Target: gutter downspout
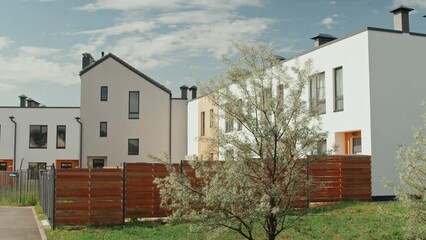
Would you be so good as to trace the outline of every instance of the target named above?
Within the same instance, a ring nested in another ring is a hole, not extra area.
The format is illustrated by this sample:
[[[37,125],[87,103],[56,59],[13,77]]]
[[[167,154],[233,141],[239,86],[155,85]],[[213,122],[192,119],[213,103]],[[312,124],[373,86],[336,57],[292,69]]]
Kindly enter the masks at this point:
[[[80,117],[75,117],[76,121],[80,124],[80,141],[79,158],[79,168],[82,168],[82,143],[83,139],[82,137],[83,129],[83,125],[81,121],[80,122]]]
[[[170,104],[169,113],[169,161],[171,164],[172,158],[171,160],[172,140],[172,95],[173,94],[169,93],[169,97],[170,101],[169,106]]]
[[[15,120],[14,122],[14,116],[9,116],[10,120],[14,123],[14,149],[13,166],[13,171],[16,171],[16,144],[17,128],[17,124]]]

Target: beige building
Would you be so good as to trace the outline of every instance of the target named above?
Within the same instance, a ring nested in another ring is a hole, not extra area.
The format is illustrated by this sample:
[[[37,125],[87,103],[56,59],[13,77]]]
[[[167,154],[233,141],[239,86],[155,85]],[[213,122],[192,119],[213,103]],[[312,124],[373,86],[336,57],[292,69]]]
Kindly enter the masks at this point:
[[[186,112],[187,98],[172,99],[171,91],[114,55],[110,53],[95,61],[90,54],[83,54],[83,69],[80,73],[81,79],[81,110],[80,114],[83,127],[82,142],[82,161],[83,167],[97,168],[119,166],[124,162],[152,162],[148,155],[160,157],[167,155],[173,163],[183,159],[186,154]]]

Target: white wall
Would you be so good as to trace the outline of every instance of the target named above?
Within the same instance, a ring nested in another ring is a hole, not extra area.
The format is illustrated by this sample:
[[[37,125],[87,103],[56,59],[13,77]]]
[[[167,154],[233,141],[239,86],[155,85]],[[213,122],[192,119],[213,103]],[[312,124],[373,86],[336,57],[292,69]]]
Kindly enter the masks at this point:
[[[123,162],[152,162],[146,155],[149,154],[161,157],[165,153],[169,154],[170,140],[170,94],[156,86],[130,70],[115,60],[111,56],[98,65],[86,72],[81,76],[81,118],[84,126],[83,135],[83,166],[86,166],[88,156],[107,156],[107,166],[118,166]],[[140,91],[140,115],[139,119],[128,119],[129,97],[129,91]],[[139,155],[135,156],[128,156],[128,138],[139,138]],[[99,125],[101,121],[108,121],[108,137],[99,137]],[[100,101],[100,86],[108,86],[108,101]]]
[[[14,115],[14,120],[17,124],[16,153],[16,169],[20,168],[21,161],[23,158],[22,169],[28,169],[28,162],[46,162],[49,166],[58,159],[64,159],[79,160],[79,152],[80,126],[75,117],[79,117],[79,108],[30,108],[8,107],[0,107],[0,124],[1,128],[0,139],[0,159],[13,159],[14,151],[14,126],[9,117]],[[30,125],[47,125],[48,128],[47,149],[29,149],[29,131]],[[57,125],[66,125],[66,145],[65,149],[56,149],[56,129]]]
[[[198,155],[198,111],[199,99],[193,99],[195,100],[191,100],[188,102],[187,115],[187,120],[188,118],[187,125],[187,155]]]
[[[185,155],[187,155],[187,103],[187,99],[172,99],[172,126],[171,141],[172,147],[171,162],[180,162],[180,160],[184,160]]]
[[[426,100],[426,66],[425,62],[426,52],[426,36],[416,36],[405,34],[387,32],[369,31],[369,41],[371,90],[370,99],[371,97],[372,159],[373,185],[373,194],[378,195],[390,195],[394,193],[390,189],[384,187],[382,181],[384,176],[398,183],[398,177],[395,166],[396,160],[395,161],[396,152],[401,144],[412,142],[412,128],[422,126],[421,114],[424,113],[425,108],[421,106],[421,103]]]
[[[301,64],[309,59],[313,60],[314,70],[319,73],[324,72],[326,85],[326,114],[321,115],[324,130],[328,131],[327,145],[329,149],[335,144],[342,141],[338,140],[335,133],[358,130],[362,130],[362,154],[371,154],[371,144],[370,137],[371,133],[370,124],[369,83],[368,44],[368,31],[364,31],[349,37],[330,44],[324,45],[298,57],[297,59],[291,59],[285,62],[285,66],[294,66],[298,60]],[[339,112],[334,112],[334,69],[342,66],[343,73],[344,110]],[[305,98],[308,103],[309,95],[309,89],[305,90]],[[344,146],[338,145],[338,152],[344,152]]]

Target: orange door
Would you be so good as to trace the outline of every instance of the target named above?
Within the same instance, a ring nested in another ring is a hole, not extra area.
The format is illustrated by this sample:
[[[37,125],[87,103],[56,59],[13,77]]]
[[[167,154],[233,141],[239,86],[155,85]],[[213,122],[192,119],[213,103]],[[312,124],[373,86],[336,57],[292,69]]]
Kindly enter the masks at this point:
[[[0,160],[0,171],[13,171],[13,160],[11,159],[4,159]]]
[[[354,139],[358,139],[361,138],[361,131],[355,131],[351,132],[345,132],[345,154],[352,154],[354,153],[353,144]]]

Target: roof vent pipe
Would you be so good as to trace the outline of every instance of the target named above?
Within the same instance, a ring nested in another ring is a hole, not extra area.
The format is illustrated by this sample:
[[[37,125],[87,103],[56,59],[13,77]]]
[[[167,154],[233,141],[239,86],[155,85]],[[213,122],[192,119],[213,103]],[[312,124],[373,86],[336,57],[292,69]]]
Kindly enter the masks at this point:
[[[190,87],[189,89],[192,93],[192,99],[193,99],[197,98],[197,87],[195,86]]]
[[[187,95],[188,87],[185,85],[184,85],[180,87],[181,93],[181,98],[184,99],[188,99]]]
[[[402,31],[404,33],[408,33],[410,32],[409,25],[409,12],[414,10],[405,6],[401,5],[401,6],[391,11],[392,14],[393,12],[394,20],[394,30],[398,31]]]
[[[27,96],[26,96],[23,94],[19,96],[20,100],[20,106],[21,108],[25,108],[26,106],[26,102]]]
[[[314,39],[315,47],[318,47],[322,45],[332,41],[338,38],[335,37],[327,34],[323,34],[321,33],[316,36],[311,38],[313,41]]]

